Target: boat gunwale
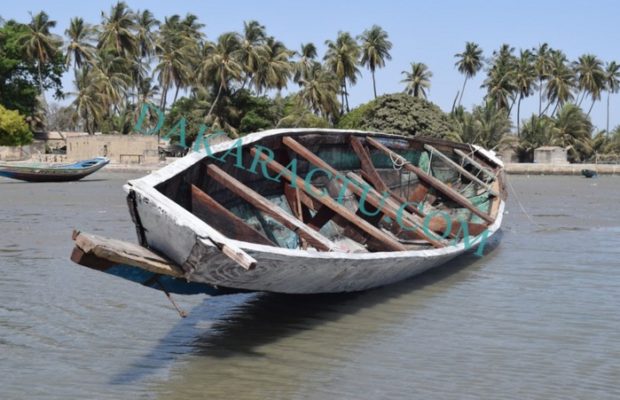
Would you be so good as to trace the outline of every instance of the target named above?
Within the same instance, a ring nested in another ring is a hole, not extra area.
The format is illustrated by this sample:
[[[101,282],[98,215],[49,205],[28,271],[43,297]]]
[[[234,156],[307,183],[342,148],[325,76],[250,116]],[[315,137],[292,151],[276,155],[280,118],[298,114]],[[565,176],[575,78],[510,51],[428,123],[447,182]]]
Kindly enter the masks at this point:
[[[400,258],[423,258],[441,256],[453,253],[458,253],[473,248],[485,240],[483,234],[472,237],[467,249],[464,241],[441,248],[429,249],[418,249],[402,251],[389,251],[354,253],[340,251],[322,252],[314,250],[292,249],[258,244],[234,239],[223,234],[159,191],[156,186],[170,179],[209,156],[205,151],[194,152],[144,177],[128,181],[123,187],[127,194],[133,191],[143,198],[149,199],[174,222],[191,230],[206,246],[217,247],[207,238],[211,237],[217,241],[223,238],[228,242],[243,250],[258,253],[268,253],[292,257],[318,258],[329,259],[366,260]],[[216,154],[229,149],[239,140],[243,146],[260,141],[266,138],[281,135],[292,135],[297,136],[314,133],[339,134],[354,134],[365,136],[381,137],[409,141],[413,139],[399,135],[353,130],[302,128],[276,129],[251,134],[235,140],[228,141],[215,145],[211,149],[211,153]],[[505,206],[505,202],[501,197],[495,197],[500,203],[493,223],[487,227],[488,233],[487,237],[491,237],[501,226]],[[460,144],[447,142],[452,146]]]

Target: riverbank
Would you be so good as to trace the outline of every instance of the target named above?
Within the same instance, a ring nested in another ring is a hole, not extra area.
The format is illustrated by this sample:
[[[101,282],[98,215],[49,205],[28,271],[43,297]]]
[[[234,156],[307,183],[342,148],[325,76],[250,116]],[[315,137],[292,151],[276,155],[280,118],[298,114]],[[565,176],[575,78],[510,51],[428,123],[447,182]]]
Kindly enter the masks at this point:
[[[614,164],[553,164],[531,163],[505,163],[505,169],[507,174],[518,175],[581,175],[582,169],[587,169],[595,171],[601,175],[620,175],[620,165]]]

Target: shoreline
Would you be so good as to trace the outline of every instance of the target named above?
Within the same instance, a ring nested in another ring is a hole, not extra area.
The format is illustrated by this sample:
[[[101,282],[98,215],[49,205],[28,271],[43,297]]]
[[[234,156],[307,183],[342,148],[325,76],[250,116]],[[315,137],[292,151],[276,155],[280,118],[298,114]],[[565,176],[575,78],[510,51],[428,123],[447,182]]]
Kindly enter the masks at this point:
[[[600,175],[620,175],[620,165],[614,164],[551,164],[529,163],[505,163],[505,170],[507,175],[581,175],[581,169],[587,169],[594,170]],[[142,172],[149,173],[157,170],[169,164],[170,162],[156,164],[142,164],[138,165],[126,164],[109,164],[102,169],[102,171],[123,173]]]

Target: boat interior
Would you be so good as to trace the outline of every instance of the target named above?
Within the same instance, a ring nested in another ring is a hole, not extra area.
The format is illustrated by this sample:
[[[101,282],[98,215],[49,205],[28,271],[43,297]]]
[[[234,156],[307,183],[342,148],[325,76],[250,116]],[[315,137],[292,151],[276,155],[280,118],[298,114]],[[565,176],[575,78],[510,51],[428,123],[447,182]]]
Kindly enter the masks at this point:
[[[495,220],[504,190],[502,167],[492,159],[470,146],[429,138],[343,133],[305,132],[292,134],[267,135],[260,141],[244,145],[238,142],[227,150],[208,156],[179,174],[159,184],[156,189],[229,238],[252,243],[291,249],[323,251],[368,252],[421,250],[446,247],[464,240],[466,235],[479,235]]]

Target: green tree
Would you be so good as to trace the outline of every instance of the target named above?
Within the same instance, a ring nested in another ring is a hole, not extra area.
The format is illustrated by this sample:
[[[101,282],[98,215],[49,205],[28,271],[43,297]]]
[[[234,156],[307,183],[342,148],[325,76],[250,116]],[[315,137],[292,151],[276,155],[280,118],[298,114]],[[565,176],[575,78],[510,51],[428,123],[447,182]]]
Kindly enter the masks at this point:
[[[300,57],[294,65],[294,75],[293,79],[295,83],[299,84],[301,87],[301,80],[307,78],[314,65],[316,61],[317,55],[317,51],[316,47],[313,43],[301,44],[301,51],[295,54]]]
[[[366,30],[358,38],[361,42],[361,52],[362,56],[360,61],[361,65],[366,66],[371,72],[372,77],[374,98],[376,99],[377,95],[375,75],[375,70],[378,68],[384,68],[386,60],[391,60],[391,56],[389,52],[392,47],[392,43],[389,41],[387,32],[377,25],[373,25],[370,29]]]
[[[607,94],[607,101],[606,128],[606,132],[609,133],[609,119],[610,97],[611,93],[617,93],[620,89],[620,65],[613,61],[608,63],[606,68],[605,75],[606,86]]]
[[[81,68],[83,64],[87,63],[92,64],[94,60],[94,49],[93,42],[95,38],[95,29],[89,24],[85,23],[83,19],[79,17],[75,17],[70,20],[70,27],[64,32],[68,39],[65,58],[67,68],[71,63],[73,59],[74,68]]]
[[[593,127],[589,117],[577,106],[573,104],[565,104],[559,111],[555,120],[551,133],[551,144],[563,147],[568,150],[569,161],[574,162],[579,162],[583,161],[593,154],[591,134]]]
[[[514,48],[504,43],[498,51],[494,51],[490,67],[486,78],[482,86],[487,88],[486,101],[492,101],[498,109],[506,109],[509,116],[517,89],[514,78],[515,72],[516,59],[513,54]]]
[[[578,61],[573,63],[573,67],[577,77],[577,87],[582,93],[582,97],[578,104],[580,106],[587,93],[592,98],[592,103],[588,111],[587,115],[590,115],[592,109],[596,101],[600,100],[601,94],[605,87],[606,80],[606,76],[602,61],[592,54],[586,54],[579,57]]]
[[[542,108],[543,90],[544,86],[543,83],[549,76],[553,67],[553,61],[551,57],[551,53],[552,51],[549,47],[547,43],[543,43],[536,49],[534,49],[535,53],[535,57],[534,66],[536,73],[538,81],[539,101],[539,108],[538,115],[541,116],[543,112]]]
[[[402,74],[406,77],[400,82],[406,83],[405,93],[414,97],[420,97],[426,99],[427,95],[426,91],[430,89],[431,84],[430,80],[433,74],[424,63],[419,63],[411,62],[411,71],[402,71]]]
[[[27,144],[31,142],[33,137],[28,125],[25,121],[23,116],[17,111],[13,110],[9,110],[0,105],[0,146],[18,146]]]
[[[241,37],[238,55],[239,61],[243,67],[245,76],[243,81],[242,88],[251,81],[253,76],[258,70],[264,59],[270,56],[266,54],[269,49],[265,45],[267,38],[265,26],[254,20],[244,22],[243,36]]]
[[[138,52],[138,43],[136,34],[137,28],[135,13],[131,10],[125,2],[120,1],[111,7],[109,15],[102,13],[102,23],[99,38],[98,49],[113,50],[115,55],[130,58]]]
[[[567,64],[566,56],[560,51],[554,50],[551,57],[552,65],[547,79],[546,90],[546,96],[548,100],[547,108],[554,103],[556,104],[552,114],[554,115],[559,108],[567,102],[573,99],[573,90],[575,86],[575,76],[574,72]],[[547,110],[545,109],[543,113]]]
[[[465,75],[465,79],[463,85],[458,101],[458,105],[460,106],[467,81],[469,78],[473,78],[483,67],[483,52],[479,45],[473,42],[466,42],[465,50],[461,53],[454,54],[458,60],[455,64],[459,72]]]
[[[106,111],[106,104],[107,102],[101,89],[102,85],[101,79],[101,75],[95,71],[88,68],[83,68],[76,71],[75,81],[74,83],[78,91],[69,94],[75,96],[72,106],[74,111],[73,118],[74,122],[80,117],[84,122],[83,126],[90,134],[94,133],[97,125]]]
[[[477,144],[490,149],[497,147],[500,143],[510,132],[512,125],[506,109],[497,107],[495,103],[491,101],[487,101],[483,106],[474,107],[472,113],[463,112],[455,114],[455,119],[457,123],[457,131],[461,140],[466,143]]]
[[[536,88],[536,70],[533,63],[535,59],[532,53],[528,50],[521,50],[519,58],[517,62],[514,74],[514,81],[517,88],[518,95],[517,112],[517,136],[520,136],[520,107],[522,99],[531,95]]]
[[[314,62],[311,69],[307,72],[306,76],[300,79],[301,88],[297,95],[298,102],[311,110],[315,113],[322,116],[327,120],[331,116],[335,116],[338,112],[339,105],[337,96],[339,85],[339,80],[337,76],[330,71],[322,67],[320,63]]]
[[[542,146],[548,145],[551,143],[552,133],[551,133],[554,122],[552,118],[542,115],[533,114],[530,119],[526,120],[523,126],[519,140],[518,150],[520,159],[529,162],[533,161],[534,150]]]
[[[264,52],[253,77],[252,82],[258,95],[262,94],[263,90],[268,89],[276,89],[280,91],[287,86],[287,82],[291,78],[293,69],[290,59],[292,52],[287,49],[282,42],[276,40],[272,37],[268,37],[264,47]]]
[[[339,80],[341,87],[341,114],[343,114],[345,105],[347,112],[350,111],[348,100],[347,82],[348,80],[350,85],[354,85],[360,72],[358,68],[358,61],[360,53],[360,49],[358,44],[348,32],[339,32],[336,41],[327,40],[325,43],[327,46],[327,51],[324,58],[327,68],[336,75]]]

